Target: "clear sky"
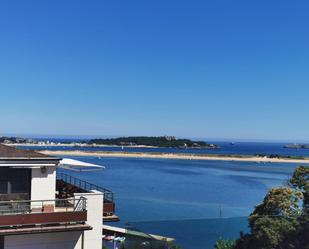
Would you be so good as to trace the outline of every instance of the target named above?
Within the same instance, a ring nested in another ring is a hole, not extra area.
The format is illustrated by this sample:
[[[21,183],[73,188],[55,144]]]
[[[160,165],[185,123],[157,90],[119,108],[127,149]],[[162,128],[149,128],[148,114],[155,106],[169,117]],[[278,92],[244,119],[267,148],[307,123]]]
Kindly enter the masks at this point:
[[[1,89],[0,108],[0,134],[12,134],[117,135],[174,135],[184,137],[224,138],[233,139],[292,139],[309,140],[309,1],[263,0],[253,1],[159,0],[121,1],[93,0],[89,1],[71,0],[19,0],[1,0],[0,5],[0,78]]]

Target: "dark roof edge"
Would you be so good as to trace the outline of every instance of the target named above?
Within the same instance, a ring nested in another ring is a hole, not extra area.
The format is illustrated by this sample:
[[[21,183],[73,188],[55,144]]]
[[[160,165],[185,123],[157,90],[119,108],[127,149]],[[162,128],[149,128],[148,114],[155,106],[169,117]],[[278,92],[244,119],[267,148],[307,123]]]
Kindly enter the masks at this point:
[[[17,158],[9,157],[0,157],[0,161],[4,161],[2,160],[9,161],[26,161],[24,160],[33,161],[58,161],[62,160],[62,158],[54,157],[49,157],[43,158],[45,157],[40,158],[22,157],[15,157]]]

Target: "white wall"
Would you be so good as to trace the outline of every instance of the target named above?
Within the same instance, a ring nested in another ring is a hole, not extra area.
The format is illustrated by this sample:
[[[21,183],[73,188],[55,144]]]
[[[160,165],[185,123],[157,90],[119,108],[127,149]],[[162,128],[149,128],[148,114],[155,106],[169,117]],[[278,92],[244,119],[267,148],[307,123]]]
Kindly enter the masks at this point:
[[[34,168],[32,169],[31,190],[31,200],[54,200],[55,198],[56,184],[56,167],[53,167],[49,166],[51,167],[46,167],[46,172],[41,172],[43,171],[39,168]]]
[[[72,232],[50,233],[33,234],[23,235],[18,235],[6,236],[4,239],[4,249],[62,249],[82,249],[81,238],[82,232],[78,231],[79,232]]]
[[[61,233],[55,233],[37,234],[23,235],[5,236],[5,249],[59,249],[81,249],[81,236],[82,232],[63,232]],[[84,249],[102,249],[102,235],[103,213],[103,193],[97,191],[93,191],[90,193],[76,193],[74,197],[79,198],[82,196],[87,199],[87,219],[86,223],[94,229],[84,232]],[[40,169],[32,169],[32,175],[31,198],[33,200],[46,200],[55,199],[56,179],[56,172],[54,167],[48,167],[46,173],[42,173]]]
[[[78,198],[82,196],[86,198],[87,200],[87,220],[86,224],[90,225],[93,229],[88,231],[85,231],[84,241],[85,249],[102,249],[102,236],[103,214],[103,193],[102,193],[98,191],[92,191],[92,193],[76,193],[74,197]]]

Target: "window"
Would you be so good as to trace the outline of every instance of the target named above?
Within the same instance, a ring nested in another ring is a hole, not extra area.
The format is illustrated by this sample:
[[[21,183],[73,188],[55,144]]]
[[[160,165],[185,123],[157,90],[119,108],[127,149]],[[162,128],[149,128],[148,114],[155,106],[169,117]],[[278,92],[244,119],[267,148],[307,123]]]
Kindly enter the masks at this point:
[[[7,194],[8,192],[8,182],[6,181],[0,181],[0,194]]]
[[[19,193],[30,193],[31,177],[31,169],[19,169],[5,168],[1,168],[0,171],[0,193],[4,194]]]

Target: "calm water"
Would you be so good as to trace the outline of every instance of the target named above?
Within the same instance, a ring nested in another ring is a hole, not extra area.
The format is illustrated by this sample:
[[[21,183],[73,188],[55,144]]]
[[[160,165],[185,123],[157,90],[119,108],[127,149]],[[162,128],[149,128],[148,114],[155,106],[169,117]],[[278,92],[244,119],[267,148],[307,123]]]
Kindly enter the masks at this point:
[[[281,185],[288,179],[296,165],[290,164],[262,164],[242,162],[201,161],[154,159],[113,158],[73,157],[81,160],[107,166],[105,171],[81,173],[70,171],[70,174],[113,190],[116,196],[117,213],[122,221],[116,225],[123,226],[128,222],[138,228],[148,232],[160,234],[176,238],[179,244],[188,249],[212,248],[215,241],[218,237],[237,238],[240,230],[247,231],[247,224],[246,217],[257,203],[261,202],[265,194],[270,187]]]
[[[106,170],[97,172],[80,173],[71,171],[67,173],[110,189],[115,192],[117,209],[117,213],[122,221],[114,225],[123,226],[128,223],[144,231],[168,236],[176,238],[178,243],[186,249],[203,249],[213,248],[214,243],[219,237],[232,238],[237,238],[240,231],[248,231],[247,222],[247,217],[257,203],[261,202],[269,188],[284,184],[291,175],[297,165],[289,164],[262,164],[242,162],[202,161],[154,159],[113,158],[73,157],[81,160],[106,166]],[[233,146],[229,143],[220,143],[214,142],[222,147],[217,150],[193,149],[186,150],[166,148],[124,148],[123,151],[153,152],[194,153],[237,154],[271,154],[309,156],[309,150],[283,149],[283,143],[237,143]],[[59,147],[35,147],[34,149],[66,150],[71,149],[117,151],[121,151],[120,147],[81,148]]]
[[[88,147],[84,148],[74,147],[49,146],[43,147],[32,147],[35,149],[64,150],[75,150],[79,149],[93,151],[114,151],[137,152],[150,152],[183,153],[211,154],[235,154],[244,155],[267,154],[291,155],[300,156],[309,156],[309,149],[288,149],[282,147],[287,143],[263,143],[243,142],[239,142],[234,145],[226,142],[212,142],[219,145],[220,149],[213,150],[207,149],[188,149],[166,148],[140,148],[124,147],[123,149],[120,147]]]

